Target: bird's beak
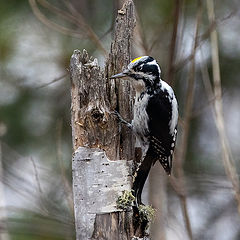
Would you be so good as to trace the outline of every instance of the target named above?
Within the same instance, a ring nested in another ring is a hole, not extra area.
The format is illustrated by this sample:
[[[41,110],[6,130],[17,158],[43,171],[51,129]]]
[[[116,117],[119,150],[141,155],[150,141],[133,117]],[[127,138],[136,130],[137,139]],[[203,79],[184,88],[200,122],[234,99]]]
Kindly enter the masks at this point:
[[[125,77],[127,76],[129,71],[128,70],[124,70],[123,72],[116,74],[110,77],[110,79],[120,78]]]

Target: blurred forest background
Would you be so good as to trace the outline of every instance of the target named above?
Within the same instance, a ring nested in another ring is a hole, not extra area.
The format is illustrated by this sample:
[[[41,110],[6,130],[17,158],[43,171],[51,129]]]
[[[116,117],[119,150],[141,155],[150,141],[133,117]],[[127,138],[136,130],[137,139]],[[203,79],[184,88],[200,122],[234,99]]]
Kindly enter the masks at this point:
[[[162,69],[162,78],[167,81],[174,87],[179,103],[180,116],[178,142],[174,165],[174,171],[177,181],[167,179],[160,166],[156,164],[145,189],[145,200],[158,209],[156,219],[152,226],[152,239],[171,240],[195,239],[200,240],[240,240],[240,221],[239,217],[240,205],[238,178],[238,173],[240,166],[240,83],[239,79],[240,63],[240,9],[239,0],[224,1],[215,1],[212,9],[212,1],[180,0],[135,0],[138,20],[133,45],[133,58],[142,55],[150,55],[157,59]],[[0,240],[75,239],[71,185],[71,162],[70,83],[68,69],[70,57],[74,49],[87,49],[90,54],[97,57],[102,67],[110,45],[116,13],[123,1],[117,0],[0,0],[0,181]],[[218,86],[218,58],[220,62],[222,89]],[[224,127],[221,118],[221,101],[223,105]],[[215,71],[215,80],[211,75]],[[217,94],[222,90],[222,96]]]

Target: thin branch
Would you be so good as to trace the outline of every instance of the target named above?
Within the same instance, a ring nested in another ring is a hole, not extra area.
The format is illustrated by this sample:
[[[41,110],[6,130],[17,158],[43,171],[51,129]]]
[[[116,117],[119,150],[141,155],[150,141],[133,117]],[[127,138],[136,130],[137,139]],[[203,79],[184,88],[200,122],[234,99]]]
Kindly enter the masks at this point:
[[[83,28],[85,28],[85,24],[84,23],[83,18],[81,18],[79,19],[65,11],[61,9],[56,7],[48,2],[49,1],[43,0],[37,0],[38,3],[47,9],[59,16],[63,19],[64,19],[75,24],[75,25],[79,25]]]
[[[197,37],[197,48],[201,47],[204,42],[209,39],[211,33],[216,30],[217,27],[219,27],[219,25],[223,24],[232,17],[236,15],[239,11],[239,9],[238,9],[236,10],[235,10],[226,16],[219,20],[215,20],[211,23],[206,31],[202,34]],[[181,60],[173,66],[174,70],[177,71],[181,69],[183,67],[190,61],[194,58],[193,54],[191,53],[190,55]]]
[[[65,35],[71,36],[72,37],[81,38],[81,34],[77,31],[75,31],[57,24],[51,21],[45,17],[39,9],[37,5],[36,0],[29,0],[29,3],[33,11],[33,12],[38,19],[44,24],[48,27]]]
[[[76,17],[72,15],[67,12],[60,9],[51,4],[45,0],[38,0],[39,3],[44,7],[59,16],[63,19],[67,20],[67,21],[72,23],[79,27],[80,25],[80,29],[84,31],[86,34],[96,45],[106,56],[108,54],[107,53],[101,42],[99,40],[97,36],[89,25],[84,21],[83,17]],[[47,18],[42,13],[38,7],[37,2],[36,0],[29,0],[30,5],[34,13],[39,20],[50,28],[55,30],[63,34],[68,35],[73,37],[82,38],[82,34],[77,31],[64,27],[51,21]]]
[[[207,65],[203,62],[205,61],[201,61],[201,66],[200,64],[201,70],[201,72],[204,86],[207,93],[208,99],[209,102],[211,98],[215,100],[215,98],[213,90],[210,79],[209,73],[207,67]],[[201,56],[203,60],[203,51],[201,51]]]
[[[63,75],[57,78],[56,78],[49,82],[41,85],[35,88],[36,89],[40,89],[50,85],[63,79],[68,76],[68,73],[67,73]]]
[[[180,15],[183,3],[183,0],[175,0],[174,20],[172,35],[170,47],[169,54],[170,52],[168,67],[167,78],[167,82],[171,85],[173,84],[174,78],[174,72],[175,57],[177,49],[177,38],[179,22]]]
[[[31,156],[30,159],[33,165],[35,179],[37,184],[39,194],[40,198],[41,208],[42,209],[45,216],[48,216],[49,215],[49,211],[48,210],[43,202],[43,193],[40,181],[39,176],[35,162],[33,158]]]
[[[112,25],[98,38],[101,40],[105,38],[106,36],[112,32],[114,28],[114,24],[110,24]]]
[[[35,179],[38,187],[38,190],[41,196],[43,193],[41,186],[39,177],[36,165],[34,160],[31,156],[30,159],[33,165]]]
[[[66,14],[70,15],[76,22],[78,24],[84,28],[86,33],[88,36],[104,54],[106,56],[107,56],[107,52],[103,45],[102,44],[100,40],[96,34],[93,30],[86,22],[83,16],[77,11],[76,10],[73,5],[72,5],[70,1],[65,0],[64,3],[67,7],[71,13],[73,15],[71,15],[68,13]]]
[[[220,19],[216,19],[212,20],[212,21],[209,25],[208,29],[201,35],[200,34],[199,39],[205,40],[209,38],[211,33],[217,29],[220,25],[225,23],[225,22],[233,17],[238,14],[240,10],[239,9],[235,9],[235,10],[231,12],[231,13]]]
[[[41,200],[45,200],[40,202],[42,203],[41,207],[37,200],[40,196],[35,194],[35,187],[29,180],[22,177],[17,173],[15,169],[9,170],[12,166],[11,162],[7,161],[5,171],[8,176],[8,178],[4,178],[4,185],[5,185],[16,193],[18,198],[19,196],[23,198],[28,201],[26,202],[32,201],[30,202],[35,203],[34,206],[38,212],[44,216],[49,217],[54,217],[54,215],[56,219],[63,219],[63,216],[58,216],[60,215],[54,214],[51,210],[51,215],[48,209],[52,209],[52,210],[56,208],[56,202],[49,198],[44,195],[44,192],[40,193]],[[17,152],[6,144],[7,143],[1,143],[7,151],[9,155],[10,152],[11,159],[12,158],[16,159],[25,158]],[[39,176],[36,170],[42,167],[35,167],[35,171],[34,169],[35,175],[35,179],[40,177],[36,177],[36,175]],[[69,223],[70,219],[66,217],[65,223]],[[36,182],[40,184],[40,180],[36,180],[38,181]],[[22,182],[21,186],[17,183]],[[40,187],[38,186],[38,189],[43,189]],[[48,169],[44,168],[43,169],[45,171]]]
[[[238,204],[238,210],[240,214],[240,199],[239,180],[234,162],[226,135],[224,119],[223,118],[222,99],[221,78],[220,74],[219,55],[218,41],[217,30],[212,31],[210,36],[211,38],[212,62],[213,72],[213,76],[214,94],[216,98],[214,104],[216,119],[215,117],[216,124],[220,138],[220,142],[222,147],[222,154],[224,166],[226,173],[232,184],[235,193],[235,197]],[[215,20],[214,5],[213,0],[207,0],[207,6],[209,22],[211,23]]]

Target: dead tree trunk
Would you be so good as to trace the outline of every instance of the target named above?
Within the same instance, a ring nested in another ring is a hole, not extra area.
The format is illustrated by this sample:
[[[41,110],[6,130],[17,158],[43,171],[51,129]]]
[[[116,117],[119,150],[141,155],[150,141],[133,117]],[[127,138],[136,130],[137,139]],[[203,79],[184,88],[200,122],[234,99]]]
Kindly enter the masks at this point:
[[[71,58],[70,68],[71,80],[71,91],[72,101],[71,105],[72,121],[72,132],[73,150],[74,150],[72,162],[75,221],[77,240],[95,239],[124,240],[134,239],[134,235],[143,237],[144,233],[138,230],[137,233],[133,225],[133,214],[132,210],[123,211],[118,209],[116,205],[117,198],[121,195],[124,190],[131,191],[131,163],[134,158],[134,137],[131,131],[123,126],[120,126],[115,117],[111,112],[117,110],[126,120],[131,121],[132,117],[132,109],[134,97],[134,92],[132,87],[128,81],[110,80],[110,76],[121,71],[126,67],[130,60],[131,42],[135,25],[135,19],[134,8],[132,0],[127,0],[122,9],[118,11],[116,22],[114,37],[108,59],[106,62],[105,70],[101,70],[96,59],[91,59],[86,51],[75,50]]]

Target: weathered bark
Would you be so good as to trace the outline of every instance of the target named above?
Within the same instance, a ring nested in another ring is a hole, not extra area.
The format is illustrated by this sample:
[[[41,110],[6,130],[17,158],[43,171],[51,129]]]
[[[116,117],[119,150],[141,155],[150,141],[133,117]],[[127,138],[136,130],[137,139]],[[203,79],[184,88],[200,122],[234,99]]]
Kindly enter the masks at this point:
[[[120,72],[127,66],[130,61],[131,49],[131,40],[133,36],[133,31],[136,23],[134,11],[134,6],[132,0],[127,0],[122,9],[118,11],[113,42],[112,41],[109,57],[106,63],[105,73],[107,78],[112,75],[116,73]],[[132,109],[134,98],[134,92],[133,88],[128,81],[120,80],[115,81],[111,80],[111,82],[108,82],[108,91],[109,101],[112,108],[117,110],[123,118],[129,121],[132,119]],[[134,155],[134,146],[135,144],[132,132],[124,126],[121,130],[121,135],[119,135],[117,140],[120,144],[119,149],[119,155],[116,156],[122,159],[133,159]]]
[[[134,90],[128,81],[110,80],[109,76],[121,71],[130,62],[131,44],[131,40],[135,23],[134,6],[132,0],[127,0],[122,9],[118,11],[116,22],[114,38],[111,47],[110,53],[104,70],[101,70],[96,59],[92,60],[84,49],[81,53],[79,50],[75,50],[71,59],[70,70],[72,87],[71,91],[72,99],[71,109],[72,113],[72,136],[74,153],[72,162],[73,178],[74,207],[75,211],[76,233],[78,240],[94,239],[125,240],[133,239],[134,234],[133,217],[132,209],[124,212],[116,208],[116,199],[121,195],[123,190],[131,190],[131,163],[134,158],[134,147],[135,143],[133,133],[124,126],[120,126],[112,112],[116,109],[126,120],[131,121],[132,117],[132,109],[134,97]],[[138,230],[138,236],[142,236],[144,233]]]

